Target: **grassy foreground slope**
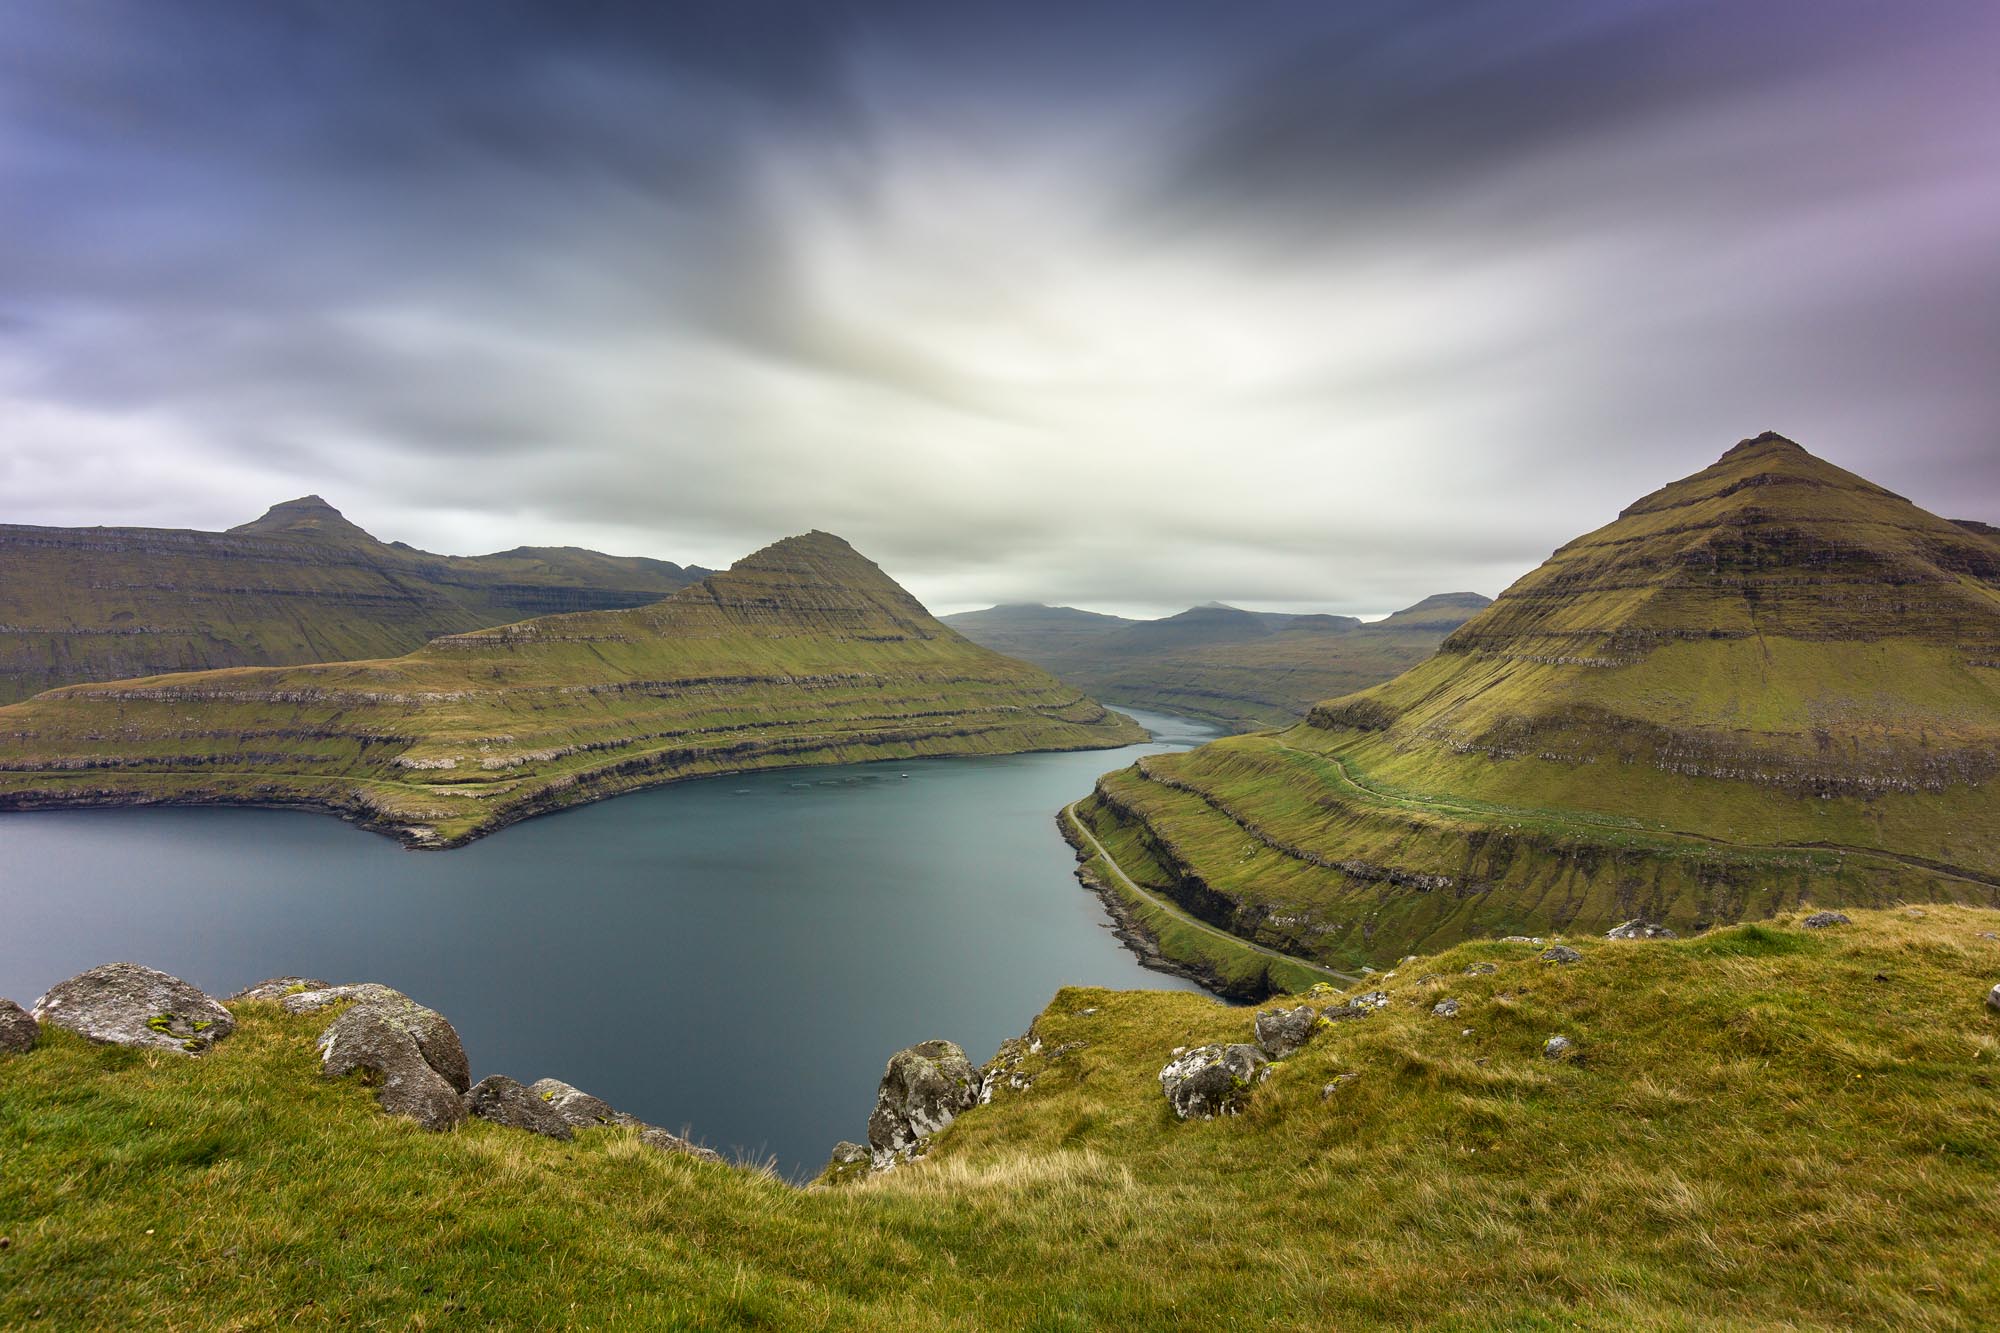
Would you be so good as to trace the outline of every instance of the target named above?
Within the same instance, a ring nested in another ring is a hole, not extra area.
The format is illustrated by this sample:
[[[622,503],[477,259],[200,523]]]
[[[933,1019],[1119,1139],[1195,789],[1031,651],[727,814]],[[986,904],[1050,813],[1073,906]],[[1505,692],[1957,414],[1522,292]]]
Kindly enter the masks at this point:
[[[1276,948],[1348,967],[1483,934],[1601,928],[1638,915],[1683,929],[1764,915],[1804,900],[1864,905],[1907,899],[2000,902],[2000,547],[1768,434],[1740,444],[1713,467],[1638,502],[1610,525],[1569,544],[1449,637],[1435,657],[1387,684],[1318,706],[1307,723],[1274,735],[1233,738],[1106,776],[1081,813],[1102,830],[1129,823],[1189,910]]]
[[[818,532],[781,541],[651,607],[555,616],[439,639],[403,658],[286,668],[246,668],[59,689],[0,711],[0,809],[161,802],[294,805],[330,811],[421,845],[453,845],[525,816],[679,778],[773,766],[945,755],[1111,747],[1143,739],[1144,730],[1036,669],[964,641],[838,537]]]
[[[1436,595],[1381,621],[1364,624],[1348,616],[1255,613],[1218,605],[1200,607],[1156,621],[1133,621],[1060,607],[1005,606],[943,618],[971,639],[1040,666],[1100,698],[1212,721],[1235,730],[1287,725],[1302,718],[1317,701],[1382,682],[1426,658],[1448,634],[1491,600],[1472,592]]]
[[[325,1020],[239,1003],[237,1033],[201,1059],[95,1047],[58,1031],[27,1056],[1,1057],[0,1326],[79,1328],[435,1327],[964,1330],[1970,1328],[1989,1326],[2000,1295],[1999,1019],[1980,1000],[2000,969],[1993,914],[1943,907],[1921,916],[1861,912],[1851,927],[1807,933],[1787,919],[1673,943],[1580,941],[1581,962],[1554,967],[1527,945],[1470,942],[1379,982],[1390,1004],[1368,1019],[1329,1025],[1257,1087],[1240,1117],[1176,1123],[1155,1077],[1175,1046],[1247,1039],[1251,1015],[1192,994],[1065,989],[1036,1021],[1021,1078],[941,1133],[927,1158],[849,1187],[799,1192],[764,1174],[645,1150],[623,1130],[591,1130],[564,1144],[475,1120],[444,1136],[380,1114],[367,1088],[319,1079],[312,1037]],[[1542,1057],[1553,1034],[1570,1037],[1573,1059]]]
[[[703,572],[652,559],[609,556],[576,548],[522,548],[480,557],[443,557],[375,539],[315,495],[276,505],[261,518],[223,532],[129,528],[60,528],[0,524],[0,704],[14,702],[56,685],[241,665],[277,665],[383,657],[410,651],[436,635],[470,630],[550,613],[647,605],[692,582]]]

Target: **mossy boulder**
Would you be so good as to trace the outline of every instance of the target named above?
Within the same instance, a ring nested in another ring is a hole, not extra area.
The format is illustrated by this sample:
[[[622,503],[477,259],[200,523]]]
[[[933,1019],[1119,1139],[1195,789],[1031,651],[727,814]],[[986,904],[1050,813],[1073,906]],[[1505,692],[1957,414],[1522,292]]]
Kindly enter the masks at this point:
[[[573,1128],[565,1118],[528,1088],[508,1076],[496,1074],[482,1079],[464,1095],[464,1104],[469,1115],[502,1125],[561,1140],[573,1138]]]
[[[98,966],[58,984],[38,1000],[32,1014],[40,1024],[62,1027],[99,1043],[199,1054],[235,1030],[234,1019],[222,1005],[191,984],[163,972],[127,961]]]
[[[1318,1010],[1309,1003],[1290,1008],[1279,1008],[1261,1011],[1256,1015],[1253,1026],[1256,1042],[1270,1059],[1277,1060],[1286,1058],[1305,1046],[1317,1031],[1322,1021]]]
[[[1268,1075],[1268,1061],[1258,1048],[1243,1043],[1204,1045],[1177,1054],[1160,1072],[1159,1078],[1163,1092],[1177,1119],[1204,1119],[1241,1112],[1255,1087]]]
[[[982,1078],[959,1046],[947,1040],[932,1040],[898,1051],[889,1061],[878,1089],[877,1105],[869,1120],[868,1137],[875,1169],[887,1169],[920,1153],[925,1141],[981,1100]]]
[[[281,1001],[291,995],[330,989],[330,984],[325,981],[293,976],[280,976],[264,979],[229,996],[231,1002],[249,1001],[270,1002]]]
[[[455,1030],[443,1016],[398,994],[394,1000],[366,1000],[349,1007],[319,1037],[323,1074],[340,1078],[361,1071],[377,1085],[377,1100],[385,1112],[415,1120],[428,1130],[441,1131],[455,1127],[467,1117],[462,1095],[469,1089],[466,1059]]]

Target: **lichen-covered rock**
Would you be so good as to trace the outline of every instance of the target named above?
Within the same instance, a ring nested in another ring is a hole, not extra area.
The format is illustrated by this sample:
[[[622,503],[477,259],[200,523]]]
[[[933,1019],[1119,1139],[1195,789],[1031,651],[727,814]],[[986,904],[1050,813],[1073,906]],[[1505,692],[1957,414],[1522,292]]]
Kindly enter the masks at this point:
[[[1319,1028],[1321,1021],[1319,1012],[1311,1005],[1303,1004],[1293,1008],[1265,1010],[1256,1015],[1253,1026],[1256,1042],[1268,1057],[1274,1060],[1287,1058],[1307,1044]]]
[[[561,1140],[573,1139],[573,1130],[569,1122],[550,1105],[517,1081],[507,1076],[495,1074],[483,1079],[464,1094],[465,1108],[470,1115],[498,1124]]]
[[[1466,968],[1464,974],[1468,976],[1487,975],[1492,974],[1497,970],[1494,963],[1481,961],[1469,964]]]
[[[2000,1012],[2000,984],[1996,984],[1989,992],[1986,997],[1986,1003],[1988,1007],[1996,1012]]]
[[[58,984],[36,1002],[32,1016],[42,1024],[63,1027],[96,1042],[199,1054],[234,1031],[235,1022],[227,1010],[195,986],[162,972],[133,963],[122,962],[98,966]]]
[[[323,1074],[340,1078],[361,1070],[378,1080],[377,1101],[386,1113],[410,1118],[434,1132],[456,1127],[467,1115],[462,1095],[469,1087],[463,1050],[451,1025],[439,1015],[397,994],[396,1000],[357,1002],[340,1015],[319,1037]]]
[[[1616,926],[1606,933],[1606,938],[1612,940],[1673,939],[1678,938],[1676,932],[1664,926],[1648,922],[1641,918],[1635,918]]]
[[[1460,1003],[1455,998],[1447,998],[1439,1001],[1432,1008],[1433,1015],[1444,1018],[1456,1017],[1460,1010]]]
[[[0,1053],[24,1053],[33,1049],[39,1040],[40,1028],[33,1016],[10,999],[0,999]]]
[[[722,1161],[718,1153],[617,1109],[600,1099],[560,1080],[544,1077],[528,1086],[524,1091],[574,1130],[601,1127],[627,1127],[637,1130],[640,1142],[658,1151],[692,1156],[707,1161]]]
[[[1237,1043],[1225,1045],[1208,1045],[1190,1049],[1172,1059],[1158,1074],[1163,1092],[1178,1119],[1206,1118],[1238,1113],[1248,1101],[1253,1088],[1268,1074],[1268,1063],[1262,1052],[1254,1046]]]
[[[616,1110],[607,1103],[564,1082],[551,1078],[542,1078],[529,1085],[528,1091],[573,1128],[586,1128],[609,1125],[636,1125],[640,1123],[636,1118]]]
[[[370,1008],[381,1011],[387,1020],[401,1026],[419,1046],[425,1062],[450,1084],[455,1093],[462,1094],[470,1088],[469,1064],[455,1028],[438,1012],[420,1004],[394,988],[377,983],[356,983],[328,987],[318,990],[287,994],[280,1002],[289,1013],[315,1013],[342,1002],[351,1002],[355,1009]]]
[[[1846,914],[1835,911],[1816,911],[1805,918],[1800,924],[1807,929],[1824,929],[1836,926],[1851,924],[1851,919]]]
[[[876,1169],[886,1169],[917,1154],[929,1137],[951,1123],[956,1116],[979,1102],[983,1081],[960,1047],[950,1041],[932,1040],[899,1051],[890,1059],[879,1087],[876,1107],[868,1122],[868,1136]]]
[[[289,976],[267,978],[229,996],[230,1001],[280,1001],[291,995],[329,989],[329,983],[320,980]]]
[[[641,1143],[657,1151],[671,1154],[690,1156],[700,1160],[719,1163],[724,1159],[716,1151],[696,1144],[686,1138],[659,1127],[640,1122],[638,1138]]]
[[[1568,1057],[1573,1049],[1573,1042],[1564,1035],[1554,1035],[1544,1044],[1543,1053],[1544,1057],[1551,1060],[1562,1060]]]
[[[1575,949],[1562,945],[1555,945],[1545,950],[1540,956],[1543,961],[1559,964],[1572,964],[1581,960],[1582,954]]]

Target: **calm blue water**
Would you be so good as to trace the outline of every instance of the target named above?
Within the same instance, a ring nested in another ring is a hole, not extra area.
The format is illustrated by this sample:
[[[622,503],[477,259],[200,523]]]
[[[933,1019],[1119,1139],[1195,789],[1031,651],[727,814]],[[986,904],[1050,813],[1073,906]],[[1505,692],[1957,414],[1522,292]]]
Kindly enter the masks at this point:
[[[861,1139],[884,1062],[900,1046],[947,1036],[979,1061],[1025,1027],[1061,984],[1190,989],[1188,983],[1140,969],[1106,929],[1101,904],[1077,885],[1052,815],[1104,773],[1146,753],[1192,746],[1214,734],[1198,724],[1130,710],[1155,733],[1153,743],[1115,751],[927,761],[790,771],[661,787],[517,825],[458,851],[416,853],[322,815],[248,810],[146,810],[0,814],[0,994],[28,1005],[53,983],[97,963],[131,959],[181,976],[220,996],[277,973],[389,983],[447,1014],[460,1031],[477,1076],[560,1077],[652,1122],[691,1131],[718,1150],[775,1159],[786,1173],[817,1170],[838,1138]]]

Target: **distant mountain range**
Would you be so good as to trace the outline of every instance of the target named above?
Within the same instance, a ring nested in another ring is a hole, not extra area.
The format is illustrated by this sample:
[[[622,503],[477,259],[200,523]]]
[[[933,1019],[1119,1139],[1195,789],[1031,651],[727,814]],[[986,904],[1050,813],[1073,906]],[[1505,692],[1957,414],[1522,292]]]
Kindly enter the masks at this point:
[[[659,600],[710,572],[653,559],[613,556],[571,547],[522,547],[476,558],[443,556],[377,540],[316,495],[275,505],[261,518],[223,532],[145,528],[0,526],[0,704],[26,698],[52,686],[219,667],[337,661],[401,655],[436,637],[557,612],[633,607]]]
[[[1435,595],[1382,621],[1367,624],[1351,616],[1254,612],[1211,602],[1159,620],[1137,620],[1062,607],[1018,603],[944,617],[943,621],[975,641],[1035,664],[1103,699],[1213,720],[1237,730],[1288,724],[1301,718],[1319,700],[1382,682],[1429,656],[1449,632],[1491,602],[1475,592]]]
[[[0,709],[8,759],[0,779],[0,808],[34,808],[161,803],[286,805],[329,811],[420,846],[450,846],[530,815],[680,778],[772,767],[908,757],[1111,747],[1144,739],[1143,729],[1040,670],[974,644],[937,622],[915,599],[838,537],[818,532],[783,540],[643,608],[558,614],[436,639],[402,658],[282,667],[247,667],[66,687]],[[323,506],[304,517],[313,530],[297,544],[349,540]]]
[[[1336,965],[1375,962],[1481,935],[1598,931],[1635,916],[1685,931],[1797,907],[1941,899],[2000,904],[2000,546],[1984,524],[1948,522],[1772,433],[1741,442],[1710,468],[1637,501],[1608,526],[1571,542],[1446,638],[1437,654],[1390,682],[1316,706],[1308,722],[1275,734],[1233,738],[1107,775],[1082,811],[1103,836],[1148,849],[1157,886],[1209,920],[1267,945]]]

